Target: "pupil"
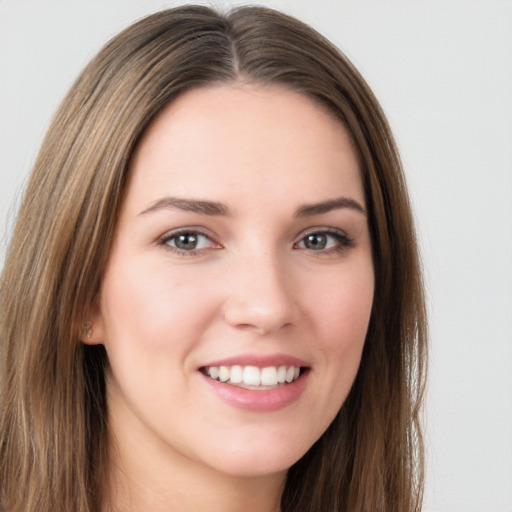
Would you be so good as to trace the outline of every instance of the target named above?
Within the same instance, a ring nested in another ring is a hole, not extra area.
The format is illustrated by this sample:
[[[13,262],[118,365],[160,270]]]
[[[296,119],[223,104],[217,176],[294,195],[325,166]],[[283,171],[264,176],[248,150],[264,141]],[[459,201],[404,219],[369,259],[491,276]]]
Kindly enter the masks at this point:
[[[307,236],[305,242],[306,247],[310,249],[317,249],[321,250],[325,248],[327,240],[326,241],[326,236],[321,234],[313,234]]]
[[[193,234],[182,234],[177,237],[176,242],[176,247],[180,249],[190,250],[195,248],[197,244],[197,236]]]

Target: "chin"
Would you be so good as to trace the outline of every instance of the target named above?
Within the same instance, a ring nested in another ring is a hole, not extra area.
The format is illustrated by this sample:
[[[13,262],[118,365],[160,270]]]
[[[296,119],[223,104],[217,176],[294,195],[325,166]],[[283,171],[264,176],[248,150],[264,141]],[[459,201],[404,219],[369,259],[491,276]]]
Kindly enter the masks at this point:
[[[289,468],[297,462],[308,450],[312,444],[290,445],[286,443],[257,443],[250,447],[248,442],[246,446],[230,446],[229,450],[223,450],[221,455],[213,455],[211,467],[215,468],[217,471],[234,476],[245,477],[263,477],[287,472]]]

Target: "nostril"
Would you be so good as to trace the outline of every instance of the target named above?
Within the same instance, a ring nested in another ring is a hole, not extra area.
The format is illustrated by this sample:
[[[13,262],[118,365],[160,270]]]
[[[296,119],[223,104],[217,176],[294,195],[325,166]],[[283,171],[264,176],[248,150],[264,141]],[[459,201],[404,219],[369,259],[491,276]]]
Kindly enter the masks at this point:
[[[230,300],[225,304],[224,311],[225,320],[231,325],[242,330],[252,330],[262,335],[268,334],[292,326],[294,322],[294,306],[291,304],[263,304],[263,301],[257,300],[252,302]]]

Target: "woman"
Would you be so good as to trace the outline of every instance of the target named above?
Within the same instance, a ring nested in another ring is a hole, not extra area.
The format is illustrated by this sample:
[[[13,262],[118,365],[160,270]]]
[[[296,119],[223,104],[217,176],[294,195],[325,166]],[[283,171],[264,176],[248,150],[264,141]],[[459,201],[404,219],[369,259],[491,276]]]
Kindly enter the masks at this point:
[[[367,85],[343,55],[312,29],[285,15],[263,8],[239,8],[223,16],[207,8],[189,6],[164,11],[134,24],[111,41],[81,74],[57,113],[36,162],[18,218],[2,278],[1,321],[2,356],[1,501],[6,511],[209,510],[419,511],[423,479],[422,440],[418,420],[424,384],[426,332],[420,270],[409,204],[396,150],[384,116]]]

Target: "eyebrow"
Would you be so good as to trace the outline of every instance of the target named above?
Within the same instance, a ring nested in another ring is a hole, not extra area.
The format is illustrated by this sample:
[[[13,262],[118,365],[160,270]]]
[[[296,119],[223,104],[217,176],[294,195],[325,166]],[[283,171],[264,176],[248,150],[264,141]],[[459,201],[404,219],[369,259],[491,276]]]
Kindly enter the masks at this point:
[[[229,209],[225,204],[218,202],[203,200],[197,200],[174,197],[166,197],[152,203],[148,208],[142,211],[139,215],[145,215],[149,213],[163,209],[178,209],[205,215],[218,216],[225,216],[229,214]]]
[[[164,209],[178,209],[185,211],[212,216],[225,216],[229,215],[229,208],[224,203],[213,201],[189,199],[169,196],[158,200],[153,203],[138,215],[143,215]],[[297,209],[294,216],[298,218],[324,214],[336,209],[348,208],[366,215],[366,211],[360,203],[351,198],[340,197],[316,203],[306,204]]]
[[[295,217],[307,217],[317,215],[324,214],[336,209],[348,208],[349,209],[354,210],[366,216],[366,211],[361,204],[352,198],[342,197],[336,198],[317,203],[301,206],[295,213]]]

